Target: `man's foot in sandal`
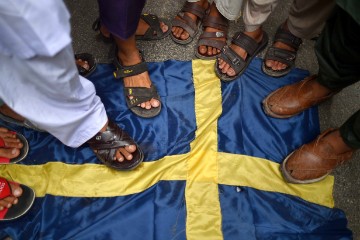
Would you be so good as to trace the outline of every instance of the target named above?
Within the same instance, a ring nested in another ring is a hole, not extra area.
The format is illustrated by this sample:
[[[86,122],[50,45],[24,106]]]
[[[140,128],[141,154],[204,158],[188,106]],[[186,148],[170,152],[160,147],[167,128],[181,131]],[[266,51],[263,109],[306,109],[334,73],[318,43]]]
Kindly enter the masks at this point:
[[[215,64],[215,71],[217,75],[221,80],[226,81],[231,81],[235,79],[242,74],[250,63],[252,59],[266,47],[268,42],[268,37],[266,32],[260,28],[252,32],[240,32],[236,33],[232,40],[231,46],[224,46],[221,51],[220,56],[219,55]]]
[[[96,61],[94,57],[91,54],[87,53],[77,53],[79,54],[75,54],[75,62],[78,69],[79,74],[84,77],[88,77],[89,76],[95,71],[96,67]]]
[[[139,22],[135,34],[136,40],[158,40],[164,38],[170,34],[170,22],[164,19],[160,18],[155,15],[151,14],[141,14]],[[99,31],[99,35],[102,40],[107,43],[112,43],[113,39],[109,30],[105,26],[101,25],[99,17],[94,23],[92,27],[94,31]]]
[[[197,49],[195,50],[195,54],[198,58],[203,59],[209,60],[211,59],[215,59],[218,54],[220,54],[221,50],[226,44],[229,25],[228,21],[225,17],[221,15],[216,6],[215,1],[211,5],[209,14],[204,18],[202,22],[203,32],[200,36],[197,45]]]
[[[197,2],[185,2],[185,3],[181,10],[173,20],[172,23],[172,32],[171,37],[175,43],[182,44],[182,45],[190,43],[199,31],[202,20],[207,14],[210,5],[207,0],[201,0]]]
[[[154,117],[160,113],[161,107],[160,97],[157,92],[156,88],[152,83],[148,71],[147,65],[140,51],[136,47],[136,43],[134,39],[122,40],[116,38],[117,48],[114,59],[114,64],[117,69],[114,73],[115,78],[122,78],[124,82],[124,92],[127,104],[130,110],[137,115],[141,117],[148,118]]]
[[[274,38],[274,42],[272,46],[268,50],[265,56],[263,61],[262,68],[263,72],[270,76],[275,77],[280,77],[284,76],[289,73],[294,66],[297,52],[302,42],[302,39],[297,37],[290,32],[287,26],[287,22],[286,22],[280,26],[277,31]]]
[[[26,213],[31,207],[35,199],[35,195],[34,191],[30,188],[24,185],[12,182],[10,182],[4,178],[0,177],[0,221],[13,220],[20,217]]]
[[[0,127],[0,165],[5,164],[16,163],[22,160],[27,156],[29,148],[28,142],[24,136],[20,134],[3,127]]]
[[[37,126],[20,115],[12,110],[10,107],[5,104],[1,104],[3,105],[0,105],[0,119],[8,123],[13,124],[30,129],[41,132],[43,132],[45,131],[41,129],[37,127]]]
[[[101,162],[108,166],[117,170],[131,170],[135,168],[142,162],[144,157],[143,153],[139,147],[130,136],[115,123],[111,121],[107,121],[109,122],[101,129],[99,133],[89,140],[88,143],[94,152]]]

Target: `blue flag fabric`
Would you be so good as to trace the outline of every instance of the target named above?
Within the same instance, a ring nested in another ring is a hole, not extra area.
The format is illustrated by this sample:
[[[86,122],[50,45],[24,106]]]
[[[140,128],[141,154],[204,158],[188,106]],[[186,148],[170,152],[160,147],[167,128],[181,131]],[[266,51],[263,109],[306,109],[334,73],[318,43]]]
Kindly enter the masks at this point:
[[[197,137],[196,132],[199,128],[195,109],[196,95],[193,76],[192,62],[169,61],[149,64],[150,77],[160,93],[163,108],[160,115],[152,119],[144,119],[137,117],[128,110],[124,101],[122,82],[114,79],[112,73],[114,69],[113,65],[100,64],[90,79],[93,83],[107,110],[109,117],[130,134],[142,148],[145,154],[145,168],[149,166],[167,166],[157,170],[159,178],[143,189],[134,191],[119,190],[120,194],[102,194],[95,191],[81,197],[66,193],[67,187],[70,193],[74,191],[74,186],[80,186],[78,191],[87,191],[79,185],[67,185],[65,170],[76,168],[71,174],[81,174],[82,168],[87,169],[101,164],[86,144],[76,149],[66,147],[49,134],[36,132],[7,124],[0,124],[22,133],[29,140],[30,150],[27,158],[16,166],[0,166],[0,176],[16,179],[19,175],[28,173],[26,183],[30,185],[38,172],[43,177],[41,186],[32,185],[39,193],[32,208],[26,215],[15,221],[0,222],[0,240],[8,236],[14,239],[126,239],[130,240],[143,239],[196,239],[193,234],[194,230],[189,224],[189,209],[192,203],[191,196],[187,194],[193,182],[188,180],[190,170],[188,160],[183,160],[184,156],[191,157],[192,143]],[[261,71],[261,59],[255,59],[244,74],[238,79],[230,83],[221,83],[222,112],[217,121],[217,151],[231,157],[237,155],[275,164],[280,163],[284,157],[299,146],[313,139],[319,132],[319,124],[316,108],[312,108],[297,116],[289,119],[276,119],[266,116],[262,110],[261,101],[268,94],[279,87],[302,79],[309,73],[299,69],[293,70],[288,76],[277,79],[265,76]],[[352,232],[346,227],[347,221],[343,212],[338,209],[308,201],[297,196],[276,191],[265,191],[249,185],[236,185],[219,183],[216,197],[220,205],[220,235],[210,230],[200,239],[352,239]],[[113,181],[120,185],[122,171],[116,173],[104,171],[93,175],[93,183],[84,183],[96,185],[109,175],[120,176]],[[137,175],[136,179],[131,180],[134,185],[147,185],[142,181],[153,181],[144,175]],[[201,208],[197,213],[199,222],[209,225],[202,217],[207,210]],[[175,170],[165,163],[172,161],[183,167]],[[50,186],[57,174],[62,175],[57,180],[55,188]],[[204,203],[213,200],[204,198]],[[242,177],[233,175],[229,179]],[[56,188],[63,189],[56,193]],[[204,158],[197,161],[208,161]],[[162,176],[169,172],[167,177]],[[64,163],[59,165],[52,163]],[[131,179],[131,171],[128,175]]]

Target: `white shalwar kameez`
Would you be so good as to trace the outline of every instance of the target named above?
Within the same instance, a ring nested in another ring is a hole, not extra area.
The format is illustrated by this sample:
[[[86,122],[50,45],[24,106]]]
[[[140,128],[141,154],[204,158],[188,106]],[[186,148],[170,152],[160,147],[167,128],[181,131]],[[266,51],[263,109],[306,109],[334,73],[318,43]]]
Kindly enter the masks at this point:
[[[94,86],[90,81],[78,75],[71,43],[70,30],[70,15],[63,1],[59,0],[0,0],[0,98],[12,109],[40,128],[48,132],[70,147],[77,147],[84,143],[96,134],[106,124],[107,116],[104,107],[100,99],[96,94]]]

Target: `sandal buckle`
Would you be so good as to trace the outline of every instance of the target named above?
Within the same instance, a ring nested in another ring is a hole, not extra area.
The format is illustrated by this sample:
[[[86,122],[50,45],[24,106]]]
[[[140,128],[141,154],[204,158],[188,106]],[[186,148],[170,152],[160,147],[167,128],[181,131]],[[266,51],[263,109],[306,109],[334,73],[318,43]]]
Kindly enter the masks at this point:
[[[215,33],[216,37],[224,37],[224,33],[222,32],[217,32]]]

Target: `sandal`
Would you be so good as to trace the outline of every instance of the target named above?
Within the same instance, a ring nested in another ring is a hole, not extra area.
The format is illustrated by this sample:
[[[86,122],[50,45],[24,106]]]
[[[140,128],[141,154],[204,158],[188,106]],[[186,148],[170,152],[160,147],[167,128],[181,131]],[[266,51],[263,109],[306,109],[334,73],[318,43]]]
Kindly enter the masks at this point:
[[[135,168],[143,161],[144,155],[142,151],[139,147],[130,136],[115,123],[109,120],[106,131],[97,133],[94,137],[89,140],[88,139],[88,143],[99,159],[103,163],[107,166],[113,168],[117,170],[131,170]],[[132,153],[133,157],[132,160],[125,160],[121,162],[114,160],[115,155],[117,150],[122,147],[128,146],[129,145],[136,145],[136,151]]]
[[[188,38],[184,40],[176,38],[172,33],[171,37],[174,42],[180,44],[184,45],[190,43],[194,38],[197,34],[200,28],[202,20],[207,14],[209,10],[210,7],[206,9],[203,8],[199,5],[194,2],[186,2],[181,10],[177,15],[180,19],[175,18],[172,22],[172,26],[175,27],[180,27],[184,29],[185,31],[189,33],[189,38]],[[193,14],[198,18],[195,21],[185,14],[186,12],[189,13]]]
[[[158,40],[162,39],[166,37],[170,34],[171,30],[171,26],[169,21],[165,19],[160,18],[157,16],[153,14],[143,14],[139,17],[144,20],[149,26],[144,35],[137,35],[135,36],[136,40],[144,40],[149,41],[154,40]],[[91,28],[95,31],[99,31],[98,39],[106,43],[113,43],[114,41],[113,37],[110,34],[110,37],[107,37],[101,33],[100,28],[101,27],[100,18],[97,18],[93,24]],[[168,31],[164,32],[162,30],[160,26],[160,22],[162,22],[165,24],[169,27]]]
[[[6,208],[6,207],[2,210],[0,212],[0,221],[4,221],[13,220],[18,218],[25,214],[31,207],[32,206],[35,199],[35,194],[34,190],[27,186],[20,184],[12,182],[11,183],[14,184],[19,185],[22,189],[22,195],[18,198],[18,202],[17,204],[13,204],[10,208]],[[10,196],[12,196],[11,184],[4,178],[0,178],[0,200]]]
[[[149,25],[149,27],[146,31],[144,35],[137,35],[135,36],[136,40],[146,40],[144,41],[158,40],[162,39],[166,37],[170,34],[171,30],[171,26],[169,21],[161,18],[159,18],[155,15],[151,14],[143,14],[139,17],[142,19]],[[166,25],[168,26],[168,30],[165,32],[163,32],[160,26],[160,22],[162,22]]]
[[[211,60],[216,58],[219,54],[213,55],[204,55],[199,52],[199,46],[206,45],[204,46],[209,46],[214,48],[221,49],[226,45],[227,39],[227,34],[229,26],[229,25],[228,21],[223,19],[223,18],[207,15],[204,19],[202,23],[202,27],[205,29],[207,27],[218,29],[220,31],[212,32],[208,32],[204,31],[200,36],[195,50],[195,54],[198,58],[206,60]],[[225,41],[221,40],[218,39],[221,38],[225,38]]]
[[[79,74],[84,77],[87,77],[93,73],[96,68],[97,65],[95,59],[91,54],[87,53],[78,53],[80,54],[75,54],[75,59]],[[85,66],[88,65],[87,67]]]
[[[284,24],[278,28],[278,29],[275,35],[273,42],[281,42],[295,49],[296,50],[292,51],[271,46],[266,53],[262,64],[262,68],[263,72],[270,76],[275,77],[281,77],[287,74],[294,68],[297,52],[302,42],[302,39],[295,36],[289,31],[284,28]],[[266,66],[265,62],[268,60],[272,60],[280,62],[287,65],[286,69],[278,70],[274,70],[270,67]]]
[[[15,134],[17,138],[23,145],[23,146],[20,150],[20,154],[16,157],[11,159],[4,157],[0,156],[0,165],[5,164],[11,164],[19,162],[24,159],[27,155],[29,150],[29,146],[28,142],[24,136],[22,134],[14,132],[15,131],[11,131],[8,133]],[[1,136],[0,139],[0,148],[9,148],[5,146],[5,141]]]
[[[0,113],[0,120],[1,120],[8,123],[13,124],[30,129],[40,132],[44,132],[44,130],[40,129],[34,125],[34,124],[27,120],[23,121],[18,120]]]
[[[111,34],[110,35],[109,37],[105,36],[100,30],[101,25],[99,16],[94,22],[92,25],[92,28],[95,32],[99,31],[99,33],[96,38],[99,41],[101,41],[105,43],[110,44],[114,43],[114,40]]]
[[[142,87],[124,87],[124,93],[127,105],[130,110],[137,115],[144,118],[151,118],[157,116],[161,110],[161,106],[160,97],[155,86],[151,84],[150,88]],[[116,55],[114,58],[114,64],[117,69],[114,73],[115,78],[120,79],[118,78],[123,78],[137,75],[144,72],[148,71],[147,65],[142,55],[141,51],[140,51],[142,62],[138,64],[130,66],[122,66]],[[157,107],[153,107],[150,109],[146,109],[139,106],[138,105],[144,102],[151,100],[153,98],[160,101],[160,105]],[[129,96],[134,97],[130,99]]]
[[[231,43],[242,48],[247,52],[247,56],[245,60],[234,51],[233,49],[226,45],[222,49],[220,55],[217,59],[215,63],[215,71],[217,76],[222,80],[226,82],[231,81],[235,79],[244,72],[254,57],[266,47],[268,42],[268,36],[266,32],[263,32],[263,37],[260,43],[258,43],[253,39],[242,32],[237,32],[234,36]],[[218,60],[219,58],[223,59],[225,62],[229,64],[231,68],[235,70],[235,76],[229,76],[226,74],[221,72],[221,70],[218,66]]]

